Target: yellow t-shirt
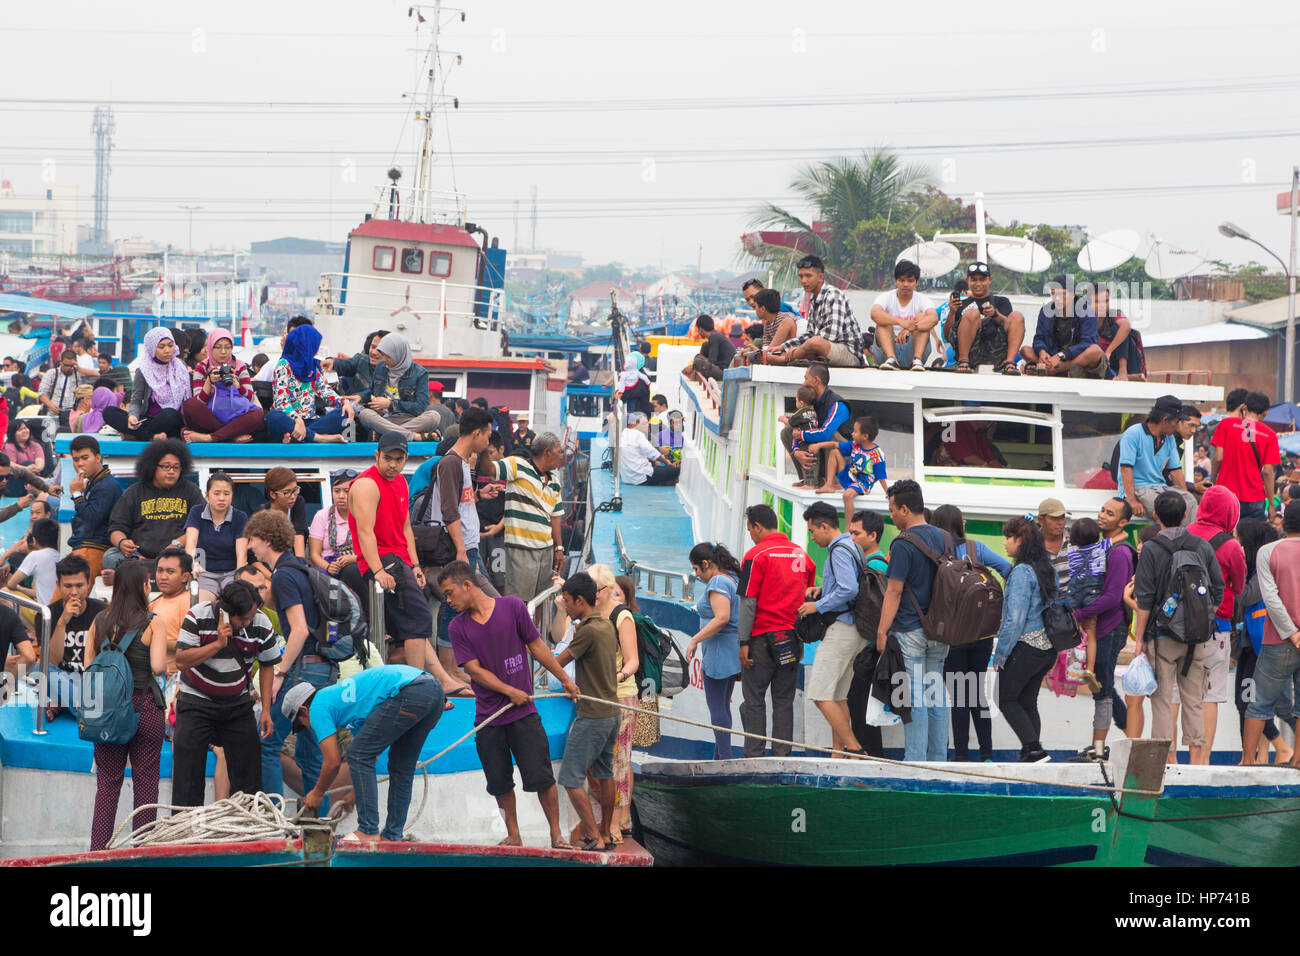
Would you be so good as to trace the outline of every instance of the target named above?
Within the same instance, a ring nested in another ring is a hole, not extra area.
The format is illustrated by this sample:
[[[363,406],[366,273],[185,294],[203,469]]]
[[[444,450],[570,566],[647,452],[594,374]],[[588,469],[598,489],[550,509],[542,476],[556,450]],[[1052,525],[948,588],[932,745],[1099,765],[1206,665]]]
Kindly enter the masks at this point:
[[[618,684],[617,695],[620,699],[627,697],[636,697],[638,693],[635,673],[627,676],[625,680]],[[629,609],[623,608],[617,615],[613,621],[617,634],[621,627],[622,623],[625,619],[630,622],[635,633],[635,622]],[[620,641],[616,655],[616,668],[622,672],[624,665],[624,658]]]

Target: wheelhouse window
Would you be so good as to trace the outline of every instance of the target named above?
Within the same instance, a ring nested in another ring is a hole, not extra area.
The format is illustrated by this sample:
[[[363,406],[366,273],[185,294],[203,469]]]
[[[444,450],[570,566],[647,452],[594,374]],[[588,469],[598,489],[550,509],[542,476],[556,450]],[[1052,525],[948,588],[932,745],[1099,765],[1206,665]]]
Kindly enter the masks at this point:
[[[450,275],[451,271],[452,255],[445,252],[430,252],[429,259],[429,274],[434,277],[440,278],[444,278]]]
[[[876,419],[878,430],[876,442],[884,452],[890,481],[916,477],[916,468],[913,437],[915,412],[912,403],[872,401],[848,401],[850,417],[842,432],[832,440],[840,441],[849,440],[855,419],[862,416],[870,416]],[[785,414],[793,414],[796,409],[794,396],[787,396],[785,400]]]
[[[373,253],[372,266],[375,271],[393,271],[395,266],[396,252],[395,247],[389,246],[376,246]]]
[[[419,274],[423,273],[424,253],[422,249],[406,247],[402,249],[401,258],[401,272],[409,274]]]
[[[925,400],[923,404],[924,432],[923,454],[927,475],[932,478],[957,477],[974,471],[1003,472],[1008,476],[1042,477],[1053,473],[1053,417],[1049,405],[946,404],[941,400]]]

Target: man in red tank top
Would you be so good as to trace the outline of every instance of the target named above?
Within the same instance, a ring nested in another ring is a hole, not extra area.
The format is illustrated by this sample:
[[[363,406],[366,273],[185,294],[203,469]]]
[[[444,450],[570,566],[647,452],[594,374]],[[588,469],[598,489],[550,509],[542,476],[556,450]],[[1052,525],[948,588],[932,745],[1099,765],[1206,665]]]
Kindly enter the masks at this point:
[[[402,472],[408,458],[406,438],[399,432],[387,432],[379,438],[375,465],[361,474],[351,485],[349,496],[349,525],[358,554],[358,567],[364,582],[362,599],[368,609],[374,581],[384,590],[385,628],[391,644],[400,645],[405,661],[396,661],[390,652],[388,663],[403,663],[429,671],[440,681],[449,696],[467,688],[464,682],[450,678],[439,662],[429,642],[434,633],[432,613],[425,594],[426,582],[423,570],[419,564],[409,516],[409,490]],[[371,635],[373,640],[380,641],[381,635]]]

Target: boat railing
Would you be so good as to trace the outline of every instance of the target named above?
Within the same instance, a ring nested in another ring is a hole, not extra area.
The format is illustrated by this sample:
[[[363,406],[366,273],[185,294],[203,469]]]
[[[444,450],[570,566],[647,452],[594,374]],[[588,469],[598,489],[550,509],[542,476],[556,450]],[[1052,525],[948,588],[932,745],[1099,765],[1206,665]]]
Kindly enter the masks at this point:
[[[38,685],[38,704],[36,717],[35,734],[42,735],[47,733],[45,728],[46,708],[49,702],[49,645],[52,634],[52,618],[50,608],[35,601],[7,591],[0,591],[0,601],[11,605],[16,611],[25,610],[33,612],[35,619],[36,640],[40,655]]]
[[[370,642],[377,648],[382,664],[388,664],[388,643],[385,637],[385,629],[384,592],[380,584],[372,579],[371,584],[372,592],[369,603],[368,625]]]
[[[376,198],[372,211],[373,218],[392,221],[401,220],[424,223],[461,225],[465,220],[467,213],[467,196],[463,193],[447,190],[397,186],[386,182],[375,187]]]
[[[689,601],[694,599],[694,577],[685,573],[655,568],[637,562],[628,555],[621,529],[616,527],[615,534],[616,546],[622,570],[632,579],[638,591],[643,591],[652,595]],[[674,594],[674,582],[678,583],[678,593]],[[657,582],[662,582],[663,590],[657,588]]]
[[[556,612],[555,598],[561,591],[562,584],[554,584],[529,601],[526,606],[529,616],[536,628],[548,645],[553,645],[552,630]],[[532,680],[536,682],[540,666],[530,654]]]
[[[438,327],[473,327],[483,331],[499,332],[505,301],[505,289],[423,278],[407,275],[401,277],[351,273],[329,272],[320,275],[316,313],[327,315],[346,315],[350,309],[363,317],[366,312],[389,318],[403,312],[418,314],[434,303],[429,319],[436,319]],[[366,301],[364,307],[349,301],[349,296]]]

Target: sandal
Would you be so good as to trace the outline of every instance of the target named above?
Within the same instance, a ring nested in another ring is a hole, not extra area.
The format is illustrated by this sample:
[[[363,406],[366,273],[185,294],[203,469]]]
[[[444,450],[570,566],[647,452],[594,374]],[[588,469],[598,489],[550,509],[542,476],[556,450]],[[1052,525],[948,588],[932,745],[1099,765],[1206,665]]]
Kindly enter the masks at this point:
[[[1004,375],[1011,376],[1020,376],[1021,372],[1014,362],[1005,362],[997,367],[996,371]]]
[[[602,844],[597,839],[586,837],[578,844],[577,849],[589,852],[594,852],[598,851],[602,848]]]
[[[568,850],[572,851],[580,849],[573,844],[563,840],[556,840],[551,843],[550,848],[560,850]]]
[[[969,361],[967,360],[959,360],[954,368],[955,373],[970,374],[974,371]]]

